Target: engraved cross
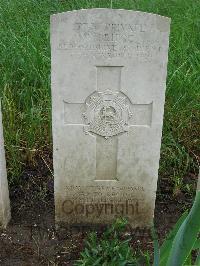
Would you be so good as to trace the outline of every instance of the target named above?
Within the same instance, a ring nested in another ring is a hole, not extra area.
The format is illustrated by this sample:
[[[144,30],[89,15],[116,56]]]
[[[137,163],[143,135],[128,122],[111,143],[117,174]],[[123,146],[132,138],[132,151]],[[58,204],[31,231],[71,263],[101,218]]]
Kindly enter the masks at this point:
[[[121,91],[121,74],[122,66],[97,66],[97,87],[95,92],[86,99],[85,103],[74,103],[64,102],[64,122],[68,125],[75,125],[80,126],[86,129],[86,133],[95,134],[96,138],[96,175],[95,180],[118,180],[117,173],[117,163],[118,141],[118,135],[128,131],[129,127],[136,126],[151,126],[152,118],[152,111],[153,103],[137,104],[132,104],[128,97]]]

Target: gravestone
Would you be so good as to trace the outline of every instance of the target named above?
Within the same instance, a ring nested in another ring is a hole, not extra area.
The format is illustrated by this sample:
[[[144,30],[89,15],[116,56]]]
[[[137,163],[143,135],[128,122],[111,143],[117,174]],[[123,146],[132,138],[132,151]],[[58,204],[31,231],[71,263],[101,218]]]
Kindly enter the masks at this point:
[[[6,167],[5,155],[4,146],[3,131],[2,120],[1,107],[1,103],[0,105],[0,228],[5,228],[10,219],[10,204],[9,195],[7,178]]]
[[[112,222],[115,218],[120,216],[127,217],[132,226],[150,226],[153,220],[157,183],[165,97],[165,89],[170,19],[158,15],[125,10],[99,9],[89,9],[62,13],[51,16],[52,109],[53,127],[53,151],[55,186],[55,197],[56,219],[57,224],[107,224]]]

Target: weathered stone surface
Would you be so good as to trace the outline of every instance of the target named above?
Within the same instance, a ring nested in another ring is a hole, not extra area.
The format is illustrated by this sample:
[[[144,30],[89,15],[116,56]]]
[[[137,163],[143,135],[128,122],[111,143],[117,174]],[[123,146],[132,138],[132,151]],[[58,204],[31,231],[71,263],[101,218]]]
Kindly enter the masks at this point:
[[[147,13],[123,10],[101,9],[92,9],[62,13],[51,16],[51,46],[52,68],[52,103],[55,191],[56,222],[70,224],[87,224],[110,223],[117,217],[122,216],[127,217],[133,226],[150,226],[153,218],[157,184],[165,95],[165,87],[170,19],[156,15]]]
[[[4,146],[3,131],[2,120],[1,107],[1,103],[0,106],[0,228],[5,228],[10,219],[10,204],[9,195],[7,177],[6,166],[5,155]]]

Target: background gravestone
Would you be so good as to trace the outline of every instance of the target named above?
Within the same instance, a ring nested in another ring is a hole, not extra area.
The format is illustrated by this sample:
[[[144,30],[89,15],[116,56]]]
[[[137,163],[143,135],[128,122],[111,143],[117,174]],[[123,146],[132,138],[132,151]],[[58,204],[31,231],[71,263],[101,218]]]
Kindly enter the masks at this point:
[[[125,216],[133,226],[147,226],[151,225],[153,217],[157,184],[165,95],[165,87],[170,19],[157,15],[133,11],[105,9],[92,9],[62,13],[51,16],[51,46],[52,68],[52,103],[55,191],[56,222],[70,224],[88,224],[109,223],[119,216]]]
[[[6,167],[5,154],[4,147],[3,130],[2,121],[1,106],[1,102],[0,105],[0,228],[5,227],[9,221],[10,219],[10,204],[9,195],[7,178]]]

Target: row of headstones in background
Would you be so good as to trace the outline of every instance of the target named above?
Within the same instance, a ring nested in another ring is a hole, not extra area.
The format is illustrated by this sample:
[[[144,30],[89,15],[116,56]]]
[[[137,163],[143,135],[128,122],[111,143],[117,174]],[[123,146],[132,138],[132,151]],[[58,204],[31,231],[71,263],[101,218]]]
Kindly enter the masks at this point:
[[[5,228],[10,219],[10,204],[9,195],[7,178],[6,165],[5,155],[4,144],[3,131],[2,120],[1,105],[1,101],[0,103],[0,228]]]
[[[101,224],[111,223],[116,217],[123,216],[127,217],[132,226],[149,226],[152,222],[154,211],[159,163],[165,96],[165,87],[170,19],[157,15],[140,12],[122,10],[102,9],[93,9],[68,12],[51,16],[52,95],[53,135],[53,156],[54,163],[56,220],[57,224]],[[2,125],[0,120],[0,225],[5,226],[10,218],[10,212],[3,141]]]

